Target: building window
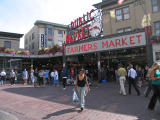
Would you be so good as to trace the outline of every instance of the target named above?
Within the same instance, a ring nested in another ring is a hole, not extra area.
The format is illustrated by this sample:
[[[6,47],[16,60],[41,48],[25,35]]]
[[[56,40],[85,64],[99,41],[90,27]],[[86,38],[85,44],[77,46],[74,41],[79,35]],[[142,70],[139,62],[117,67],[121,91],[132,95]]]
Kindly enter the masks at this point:
[[[32,36],[32,40],[33,40],[35,36],[33,31]]]
[[[158,0],[152,0],[152,8],[153,12],[158,12],[158,8],[159,10],[158,5]]]
[[[61,46],[63,45],[63,42],[62,41],[58,41],[58,45]]]
[[[119,21],[126,20],[130,18],[129,11],[129,7],[127,7],[120,9],[116,10],[116,17],[117,21]]]
[[[25,39],[25,43],[27,46],[28,42],[28,39]]]
[[[117,32],[118,33],[128,32],[131,31],[131,28],[124,28],[122,29],[118,29]]]
[[[11,41],[4,41],[4,47],[7,48],[11,48]]]
[[[58,30],[58,37],[63,37],[63,33],[62,30]]]
[[[53,31],[52,28],[48,28],[48,34],[47,35],[48,41],[52,41],[52,35]]]
[[[155,25],[155,34],[159,36],[160,36],[160,22],[156,22]]]
[[[34,43],[32,43],[32,49],[34,49]]]

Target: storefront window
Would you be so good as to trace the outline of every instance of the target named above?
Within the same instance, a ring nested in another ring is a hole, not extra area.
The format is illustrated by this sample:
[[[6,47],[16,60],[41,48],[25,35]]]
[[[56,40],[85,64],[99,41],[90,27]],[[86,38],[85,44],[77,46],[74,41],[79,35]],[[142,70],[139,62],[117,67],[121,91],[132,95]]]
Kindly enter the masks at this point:
[[[160,36],[160,22],[156,22],[155,25],[155,34],[159,36]]]
[[[158,0],[152,0],[152,8],[153,12],[158,12],[158,8],[159,10],[158,5]]]
[[[5,41],[4,43],[4,47],[7,48],[11,48],[11,42],[9,41]]]
[[[117,32],[118,33],[128,32],[131,31],[131,28],[125,28],[123,29],[118,29]]]

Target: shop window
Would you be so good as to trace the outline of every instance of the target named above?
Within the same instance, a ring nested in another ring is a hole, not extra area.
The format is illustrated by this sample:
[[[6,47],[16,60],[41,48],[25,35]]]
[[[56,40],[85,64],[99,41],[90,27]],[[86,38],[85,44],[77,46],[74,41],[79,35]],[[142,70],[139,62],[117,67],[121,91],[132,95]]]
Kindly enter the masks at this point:
[[[117,21],[119,21],[126,20],[130,18],[129,11],[129,7],[127,7],[120,9],[116,10],[116,17]]]
[[[160,22],[156,22],[155,25],[155,34],[159,36],[160,36]]]
[[[58,37],[63,37],[63,33],[62,30],[58,30]]]
[[[118,31],[117,29],[117,33],[123,33],[124,32],[123,29],[119,29]]]
[[[7,48],[11,48],[11,41],[4,41],[4,47]]]
[[[158,4],[158,0],[152,0],[152,8],[153,12],[158,12],[159,9]]]

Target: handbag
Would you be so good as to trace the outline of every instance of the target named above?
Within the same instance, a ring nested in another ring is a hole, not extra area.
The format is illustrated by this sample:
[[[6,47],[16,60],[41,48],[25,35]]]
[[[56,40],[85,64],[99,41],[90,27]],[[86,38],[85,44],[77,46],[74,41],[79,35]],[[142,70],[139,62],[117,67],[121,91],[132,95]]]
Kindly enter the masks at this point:
[[[74,90],[72,98],[73,102],[78,102],[79,100],[79,99],[75,91]]]

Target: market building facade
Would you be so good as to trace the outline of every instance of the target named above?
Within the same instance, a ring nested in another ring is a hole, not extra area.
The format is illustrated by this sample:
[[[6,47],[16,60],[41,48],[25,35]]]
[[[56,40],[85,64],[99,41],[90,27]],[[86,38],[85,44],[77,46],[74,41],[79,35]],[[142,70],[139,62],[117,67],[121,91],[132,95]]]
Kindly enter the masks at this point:
[[[66,25],[59,24],[45,21],[38,20],[34,23],[34,27],[26,34],[25,35],[25,49],[30,51],[30,53],[34,54],[38,54],[39,49],[41,49],[43,47],[50,47],[57,44],[58,45],[62,45],[64,42],[66,38],[66,34],[68,26]]]

